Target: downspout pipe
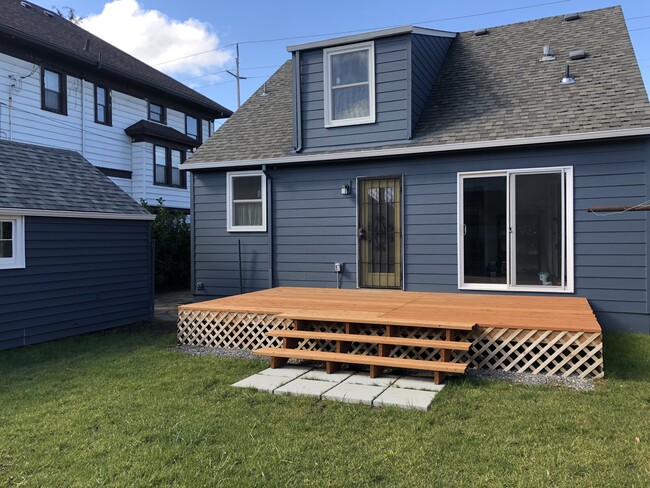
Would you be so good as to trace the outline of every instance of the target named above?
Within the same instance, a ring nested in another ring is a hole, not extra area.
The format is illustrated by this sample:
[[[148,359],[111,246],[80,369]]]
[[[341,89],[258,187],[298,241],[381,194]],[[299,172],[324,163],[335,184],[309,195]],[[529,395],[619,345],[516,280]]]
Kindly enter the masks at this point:
[[[293,55],[293,103],[294,111],[293,115],[295,135],[295,146],[294,153],[299,153],[303,151],[302,142],[302,125],[301,102],[301,78],[300,55],[300,51],[296,51]]]
[[[267,165],[262,165],[262,170],[266,178],[267,206],[267,241],[268,259],[267,257],[268,265],[268,289],[273,288],[273,212],[273,205],[272,178],[268,170]]]

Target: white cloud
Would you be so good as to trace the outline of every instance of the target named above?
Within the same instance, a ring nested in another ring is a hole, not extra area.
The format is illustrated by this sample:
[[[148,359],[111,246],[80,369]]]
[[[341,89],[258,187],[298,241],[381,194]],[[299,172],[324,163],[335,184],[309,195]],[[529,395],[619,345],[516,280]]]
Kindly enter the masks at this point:
[[[212,51],[220,45],[219,39],[208,24],[195,19],[181,20],[172,19],[158,10],[144,10],[137,0],[114,0],[105,4],[101,14],[87,16],[80,24],[83,28],[139,59],[171,75],[182,75],[181,78],[199,76],[230,66],[233,54],[227,50]],[[179,58],[205,51],[209,52],[183,59]],[[171,60],[178,60],[169,63],[159,64]]]

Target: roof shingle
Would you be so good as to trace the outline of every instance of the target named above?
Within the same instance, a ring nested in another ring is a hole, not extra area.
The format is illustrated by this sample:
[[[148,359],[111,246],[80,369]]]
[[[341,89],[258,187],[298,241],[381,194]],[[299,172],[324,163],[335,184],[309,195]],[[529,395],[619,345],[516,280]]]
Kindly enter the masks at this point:
[[[56,211],[109,213],[133,215],[148,215],[147,211],[124,192],[77,152],[8,141],[0,141],[0,208],[13,209],[48,210]]]
[[[567,134],[650,127],[650,107],[620,6],[581,13],[579,20],[568,22],[559,16],[490,28],[487,35],[475,36],[473,31],[460,33],[452,43],[423,112],[414,129],[412,140],[389,147],[413,147]],[[291,155],[292,148],[292,68],[289,60],[267,82],[269,95],[262,98],[260,89],[187,161],[193,163],[265,159]],[[577,83],[565,86],[559,84],[570,50],[586,49],[587,58],[570,62]],[[556,61],[540,62],[544,45],[551,45]],[[329,153],[333,150],[310,151],[310,154]]]

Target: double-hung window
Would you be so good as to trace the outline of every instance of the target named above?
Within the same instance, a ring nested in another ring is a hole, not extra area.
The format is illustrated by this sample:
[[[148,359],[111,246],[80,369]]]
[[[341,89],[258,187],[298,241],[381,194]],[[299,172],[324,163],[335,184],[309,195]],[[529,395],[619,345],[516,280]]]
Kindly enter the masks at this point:
[[[0,269],[12,269],[25,267],[24,218],[13,216],[0,216]]]
[[[41,70],[41,97],[42,109],[60,114],[67,115],[66,84],[66,78],[64,74],[44,67]]]
[[[111,92],[106,88],[95,84],[95,122],[100,124],[111,125]]]
[[[227,227],[229,232],[246,231],[266,231],[266,177],[262,171],[251,171],[247,172],[227,173]]]
[[[458,210],[459,288],[464,289],[552,292],[573,292],[574,286],[573,265],[573,180],[571,167],[556,167],[468,173],[459,173],[458,178]]]
[[[191,138],[201,142],[201,121],[197,118],[186,114],[185,124],[186,128],[186,135]]]
[[[187,177],[185,171],[180,170],[180,165],[185,159],[185,152],[180,150],[157,145],[154,145],[154,184],[161,186],[168,186],[178,188],[187,188]]]
[[[166,112],[165,107],[154,103],[149,102],[148,107],[148,120],[165,124],[166,122]]]
[[[375,77],[374,42],[367,42],[352,45],[329,48],[323,50],[324,74],[324,81],[325,127],[331,127],[370,123],[375,123]]]

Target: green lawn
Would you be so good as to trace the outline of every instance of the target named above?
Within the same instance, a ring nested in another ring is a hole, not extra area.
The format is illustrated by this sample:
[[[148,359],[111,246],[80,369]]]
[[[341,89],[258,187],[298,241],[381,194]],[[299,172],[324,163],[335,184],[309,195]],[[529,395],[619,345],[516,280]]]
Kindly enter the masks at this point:
[[[90,335],[17,350],[0,352],[0,486],[239,486],[435,486],[650,486],[650,337],[615,334],[605,336],[606,381],[593,392],[583,393],[565,389],[515,385],[503,382],[468,380],[451,381],[426,413],[339,404],[305,398],[279,397],[260,392],[232,388],[228,385],[265,367],[261,362],[210,357],[191,357],[173,350],[175,335],[152,329]]]

